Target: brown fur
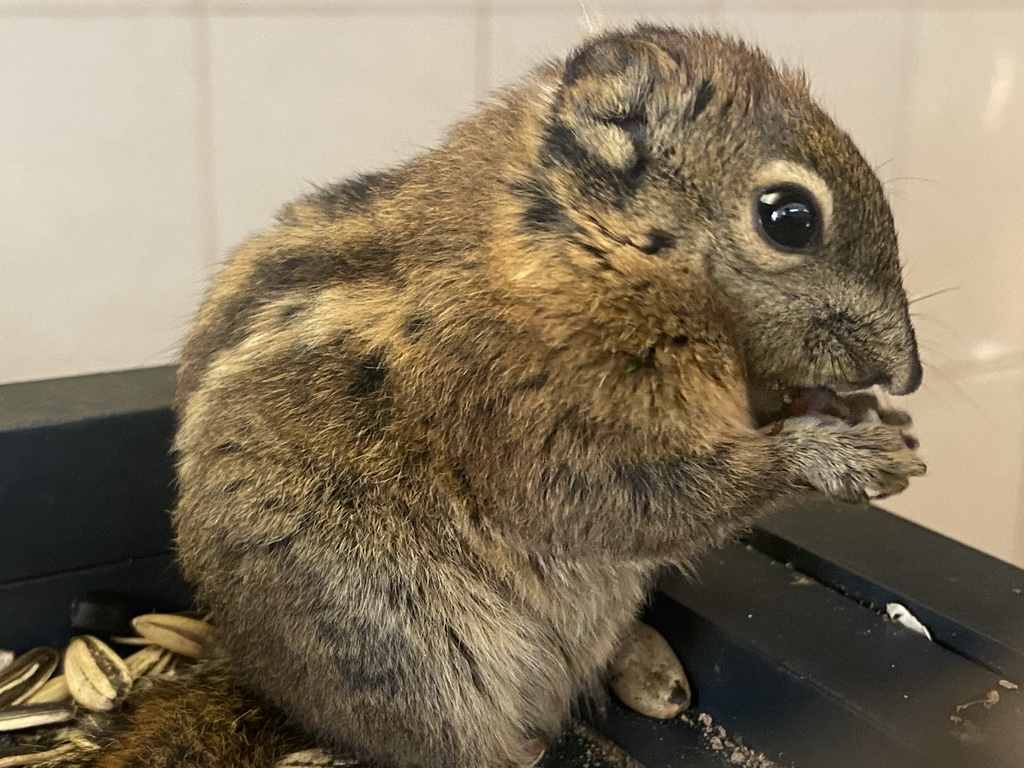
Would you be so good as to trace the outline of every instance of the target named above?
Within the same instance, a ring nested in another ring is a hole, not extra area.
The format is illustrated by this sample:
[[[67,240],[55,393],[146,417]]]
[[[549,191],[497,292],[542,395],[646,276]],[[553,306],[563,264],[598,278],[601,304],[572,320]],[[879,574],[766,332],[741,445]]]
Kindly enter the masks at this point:
[[[775,70],[761,54],[718,36],[644,26],[591,40],[563,62],[545,64],[454,130],[444,145],[395,170],[321,190],[287,206],[276,226],[241,246],[220,274],[188,337],[180,368],[179,503],[174,515],[182,566],[223,631],[234,674],[325,744],[375,765],[399,768],[505,767],[530,763],[529,740],[553,738],[577,697],[595,687],[659,566],[684,564],[749,524],[769,506],[812,486],[843,498],[862,499],[865,486],[896,491],[923,468],[892,426],[795,421],[778,435],[757,431],[747,400],[751,388],[791,385],[850,388],[879,380],[899,392],[916,388],[920,368],[901,283],[892,221],[880,184],[848,139],[813,103],[801,76]],[[754,233],[751,208],[756,178],[774,160],[809,170],[828,188],[827,227],[822,246],[812,255],[775,252]],[[146,765],[193,765],[171,759],[179,729],[139,724],[141,741],[166,750]],[[218,724],[205,722],[202,707],[182,716],[169,695],[166,716],[199,723],[189,739],[202,742],[239,712],[230,699]],[[224,768],[265,763],[240,751],[193,763]],[[111,756],[102,768],[134,764]]]
[[[88,738],[79,737],[78,742],[90,745],[90,754],[76,758],[79,764],[93,765],[92,760],[106,768],[219,768],[223,766],[268,766],[283,755],[304,746],[307,742],[278,712],[255,704],[252,696],[237,689],[219,661],[199,665],[186,677],[179,679],[163,679],[151,685],[137,686],[128,705],[115,715],[95,714],[82,727]]]

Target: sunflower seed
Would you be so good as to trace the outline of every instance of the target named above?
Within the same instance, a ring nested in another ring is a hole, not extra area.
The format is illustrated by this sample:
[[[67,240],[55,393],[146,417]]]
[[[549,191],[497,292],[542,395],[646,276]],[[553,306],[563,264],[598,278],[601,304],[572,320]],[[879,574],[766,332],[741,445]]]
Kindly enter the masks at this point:
[[[681,664],[668,642],[654,628],[640,622],[635,622],[623,637],[610,671],[609,685],[620,701],[633,710],[649,717],[667,719],[676,717],[689,706],[691,696],[690,687]]]
[[[350,758],[336,758],[321,749],[312,749],[291,753],[274,764],[274,768],[347,768],[358,765],[358,761]]]
[[[30,766],[50,764],[62,756],[77,749],[77,744],[66,744],[52,749],[32,753],[0,757],[0,768],[20,768],[24,766]]]
[[[93,636],[83,635],[73,639],[65,652],[65,674],[70,692],[76,701],[86,708],[101,711],[110,710],[126,697],[132,686],[132,674],[123,660],[107,645]]]
[[[25,705],[13,706],[0,709],[0,732],[19,730],[38,726],[55,724],[69,721],[74,717],[75,709],[74,705],[63,703]]]
[[[124,659],[134,679],[150,675],[158,675],[167,669],[174,658],[174,654],[158,645],[149,645]]]
[[[25,700],[23,703],[30,704],[52,703],[65,701],[71,697],[70,692],[65,675],[59,675],[52,678]]]
[[[133,619],[132,624],[135,631],[152,642],[178,654],[193,658],[202,657],[214,638],[214,629],[210,624],[196,618],[173,614],[144,614]]]
[[[21,703],[45,683],[59,663],[59,654],[53,648],[40,647],[31,650],[17,657],[7,665],[0,675],[0,707]]]
[[[7,758],[19,758],[28,755],[37,755],[42,752],[46,752],[46,748],[37,744],[16,744],[12,746],[5,742],[0,745],[0,759]]]
[[[14,660],[15,656],[12,650],[0,650],[0,674]]]
[[[7,757],[0,752],[0,768],[20,768],[30,766],[43,765],[48,758],[44,758],[44,753],[39,751],[33,751],[29,752],[17,752]]]
[[[136,646],[147,646],[151,644],[151,641],[143,637],[123,636],[112,636],[109,638],[112,643],[123,645]]]

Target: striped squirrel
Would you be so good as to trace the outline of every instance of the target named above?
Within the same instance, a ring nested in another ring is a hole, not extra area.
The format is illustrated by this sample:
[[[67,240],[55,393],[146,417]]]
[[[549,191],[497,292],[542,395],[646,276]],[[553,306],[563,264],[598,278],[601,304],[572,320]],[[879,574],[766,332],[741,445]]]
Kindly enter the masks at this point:
[[[813,412],[777,421],[786,391],[916,390],[922,374],[903,287],[892,218],[879,181],[846,134],[813,102],[804,79],[741,43],[709,33],[642,25],[590,38],[563,60],[543,64],[453,129],[441,146],[399,167],[316,190],[285,207],[274,226],[239,246],[216,279],[183,347],[177,393],[179,501],[173,514],[181,565],[222,631],[225,656],[198,666],[189,678],[155,684],[132,700],[84,766],[146,765],[232,767],[269,765],[298,743],[292,725],[339,755],[384,768],[516,767],[529,765],[561,728],[578,698],[595,694],[661,567],[691,564],[779,503],[814,490],[848,502],[900,491],[925,468],[895,418],[853,422]]]

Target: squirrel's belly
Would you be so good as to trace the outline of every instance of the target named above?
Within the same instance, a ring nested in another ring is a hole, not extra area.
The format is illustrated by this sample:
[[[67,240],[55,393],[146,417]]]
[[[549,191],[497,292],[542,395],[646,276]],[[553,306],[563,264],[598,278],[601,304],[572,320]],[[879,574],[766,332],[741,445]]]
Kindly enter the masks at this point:
[[[423,567],[402,558],[351,551],[331,556],[320,544],[299,542],[220,559],[221,570],[206,570],[201,596],[214,607],[236,675],[324,740],[349,751],[387,763],[415,765],[416,750],[428,748],[458,759],[492,754],[497,765],[514,758],[530,739],[553,737],[563,724],[571,702],[595,689],[622,633],[635,616],[651,576],[645,568],[597,563],[547,563],[542,576],[544,591],[527,594],[454,564]],[[395,739],[380,739],[381,732],[395,733]]]

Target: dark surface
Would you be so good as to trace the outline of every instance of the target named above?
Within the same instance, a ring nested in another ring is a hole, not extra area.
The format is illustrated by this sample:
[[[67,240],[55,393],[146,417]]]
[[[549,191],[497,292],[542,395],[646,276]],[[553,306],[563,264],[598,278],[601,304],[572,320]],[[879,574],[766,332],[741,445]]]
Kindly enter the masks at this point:
[[[173,466],[169,458],[173,420],[169,407],[169,369],[154,369],[48,382],[0,386],[0,528],[0,584],[161,553],[169,551],[170,529],[167,512],[173,502]],[[128,404],[125,411],[117,411],[116,404],[123,396]]]
[[[157,410],[166,410],[170,405],[174,390],[175,366],[156,367],[30,382],[0,385],[0,432],[121,415]]]
[[[145,611],[182,611],[191,605],[191,593],[182,580],[169,554],[161,554],[0,585],[0,648],[9,648],[21,651],[38,645],[65,646],[72,634],[71,618],[73,602],[84,593],[95,590],[116,591],[125,594]]]
[[[1001,688],[999,676],[743,545],[735,544],[708,556],[699,564],[697,581],[671,575],[662,580],[649,621],[667,637],[690,674],[696,693],[696,706],[729,731],[743,736],[745,743],[783,765],[859,768],[865,765],[940,767],[984,766],[1019,766],[1024,752],[1024,714],[1020,692]],[[982,700],[991,690],[999,691],[1001,702],[990,709],[975,705],[959,711],[958,706]],[[981,743],[964,744],[964,729],[979,737]],[[951,715],[971,724],[953,723]]]
[[[733,768],[738,764],[730,761],[736,749],[720,744],[713,745],[702,729],[682,720],[663,721],[645,717],[627,709],[613,700],[608,706],[606,715],[596,721],[598,730],[638,762],[648,768],[722,768],[729,765]],[[568,762],[565,768],[582,764],[577,762]],[[698,714],[692,711],[688,717],[695,718]]]
[[[1014,680],[1024,683],[1024,571],[882,510],[822,501],[792,509],[764,521],[752,534],[749,541],[761,551],[853,599],[883,612],[888,602],[902,603],[929,629],[936,642]]]
[[[642,768],[630,756],[596,732],[588,725],[576,724],[569,727],[559,740],[549,746],[535,768],[562,768],[568,766],[577,766],[589,768]]]
[[[1000,677],[1019,684],[1024,631],[1023,572],[877,509],[841,507],[824,503],[782,512],[763,523],[750,539],[761,551],[736,544],[706,557],[695,581],[667,575],[648,615],[685,661],[698,708],[727,730],[730,741],[765,752],[777,765],[801,768],[999,768],[1024,765],[1024,715],[1021,692],[1000,685]],[[166,368],[0,387],[0,646],[22,651],[39,644],[63,645],[71,634],[72,602],[87,592],[106,591],[128,596],[141,611],[187,608],[191,596],[172,563],[167,512],[173,501],[173,466],[168,453],[174,423],[169,408],[173,370]],[[758,764],[756,757],[714,744],[707,731],[682,721],[660,722],[640,717],[612,702],[598,728],[648,768],[676,768]],[[609,768],[623,765],[623,757],[577,727],[549,749],[543,768]],[[936,644],[889,621],[881,612],[889,601],[902,602],[935,632]]]
[[[72,631],[78,634],[89,634],[107,637],[112,636],[126,637],[136,634],[132,625],[132,618],[153,609],[135,596],[122,593],[89,591],[76,597],[71,606],[70,622]]]

